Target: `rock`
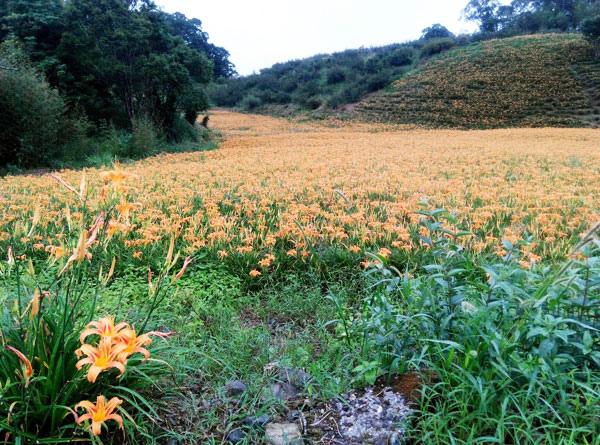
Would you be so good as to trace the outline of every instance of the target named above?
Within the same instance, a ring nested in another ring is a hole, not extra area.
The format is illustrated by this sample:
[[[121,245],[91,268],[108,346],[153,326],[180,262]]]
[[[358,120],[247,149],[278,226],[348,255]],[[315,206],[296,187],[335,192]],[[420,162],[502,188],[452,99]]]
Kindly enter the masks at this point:
[[[266,426],[265,435],[267,442],[273,445],[303,445],[303,440],[298,425],[291,423],[271,423]]]
[[[285,367],[280,369],[279,375],[280,379],[284,382],[286,382],[295,386],[303,388],[309,383],[312,378],[312,376],[303,370],[301,369],[287,368]]]
[[[279,400],[283,401],[293,399],[297,397],[299,393],[298,389],[293,385],[289,383],[276,383],[271,386],[271,392],[273,397]]]
[[[231,443],[236,443],[240,442],[244,439],[245,435],[244,431],[243,430],[239,428],[235,428],[229,432],[226,438],[227,441]]]
[[[244,420],[244,424],[248,426],[255,427],[263,427],[267,424],[268,424],[270,420],[269,416],[265,414],[266,415],[256,416],[249,416]]]
[[[228,382],[227,383],[225,387],[228,396],[237,396],[242,394],[247,390],[247,386],[243,381],[239,380],[232,380]]]
[[[400,434],[396,433],[394,433],[389,437],[388,444],[389,445],[401,445],[402,443]]]

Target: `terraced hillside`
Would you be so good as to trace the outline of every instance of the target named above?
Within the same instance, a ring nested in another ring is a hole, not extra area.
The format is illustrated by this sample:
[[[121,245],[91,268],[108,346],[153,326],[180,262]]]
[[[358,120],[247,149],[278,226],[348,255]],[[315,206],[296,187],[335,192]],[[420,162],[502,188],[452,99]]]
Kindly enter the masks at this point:
[[[447,52],[406,75],[387,89],[367,97],[356,106],[355,111],[362,119],[437,127],[474,128],[559,126],[572,127],[600,127],[600,63],[593,61],[590,46],[581,36],[573,34],[546,34],[487,41]]]

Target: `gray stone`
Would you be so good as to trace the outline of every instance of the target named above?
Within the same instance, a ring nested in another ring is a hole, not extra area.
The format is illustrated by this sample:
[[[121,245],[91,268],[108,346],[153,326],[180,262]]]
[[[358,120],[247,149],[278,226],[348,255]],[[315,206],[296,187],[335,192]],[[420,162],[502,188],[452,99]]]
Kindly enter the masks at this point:
[[[244,420],[244,424],[248,426],[255,427],[263,427],[267,424],[268,424],[270,420],[269,416],[265,414],[266,415],[256,416],[249,416]]]
[[[279,375],[280,379],[284,382],[286,382],[298,387],[305,387],[309,383],[312,378],[312,376],[303,370],[301,369],[287,368],[285,367],[280,369]]]
[[[299,393],[298,389],[293,385],[289,383],[276,383],[271,386],[271,390],[272,396],[278,400],[282,400],[283,401],[293,399],[297,397]]]
[[[396,433],[392,433],[388,441],[388,445],[401,445],[402,443],[401,437],[400,434]]]
[[[237,396],[242,394],[247,390],[247,386],[243,381],[239,380],[234,380],[227,382],[225,388],[228,396]]]
[[[228,434],[226,440],[231,443],[237,443],[241,442],[244,438],[245,434],[243,430],[239,428],[238,428],[231,430]]]
[[[291,423],[271,423],[266,426],[265,435],[267,442],[273,445],[303,445],[303,440],[298,425]]]

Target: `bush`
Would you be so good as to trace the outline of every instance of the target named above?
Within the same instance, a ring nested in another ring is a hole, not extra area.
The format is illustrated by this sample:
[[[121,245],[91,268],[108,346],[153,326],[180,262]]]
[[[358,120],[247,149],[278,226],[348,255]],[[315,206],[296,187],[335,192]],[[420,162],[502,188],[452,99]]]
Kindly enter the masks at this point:
[[[456,222],[446,211],[422,212],[420,241],[430,248],[431,259],[419,277],[409,277],[388,264],[386,258],[373,255],[369,273],[377,290],[368,293],[359,316],[342,315],[341,332],[350,349],[359,349],[362,363],[354,370],[359,381],[391,373],[417,372],[424,383],[419,399],[419,416],[408,433],[420,442],[429,443],[595,443],[600,405],[600,338],[597,315],[600,302],[600,249],[594,233],[589,234],[576,250],[572,259],[560,267],[543,268],[531,263],[527,241],[504,242],[505,255],[499,260],[475,262],[455,240],[469,234],[449,231],[444,226],[447,221],[453,226]]]
[[[600,15],[592,17],[586,18],[582,23],[581,30],[584,35],[590,42],[594,46],[595,52],[595,57],[600,59]]]
[[[415,52],[413,48],[403,47],[394,51],[389,55],[387,60],[389,64],[395,67],[399,67],[409,65],[412,63]]]
[[[133,158],[140,158],[149,155],[157,150],[160,140],[159,134],[152,120],[144,117],[139,117],[134,119],[132,125],[132,134],[128,148],[127,156]]]
[[[253,110],[261,106],[262,104],[262,100],[254,95],[248,95],[241,101],[240,106],[243,109],[249,111]]]
[[[425,40],[452,38],[453,38],[454,34],[449,31],[446,27],[440,24],[436,24],[424,29],[422,33],[422,39]]]
[[[2,110],[0,118],[0,156],[3,164],[12,164],[22,167],[49,166],[62,156],[62,145],[69,136],[65,113],[65,104],[57,92],[29,64],[15,44],[9,41],[0,45],[0,109]]]
[[[338,68],[333,68],[335,69],[332,69],[327,73],[326,78],[327,84],[331,85],[336,84],[342,82],[346,79],[346,75],[344,71]]]
[[[454,39],[450,38],[440,38],[438,39],[433,39],[426,42],[422,47],[420,53],[421,58],[428,57],[435,55],[448,50],[454,47],[455,43]]]

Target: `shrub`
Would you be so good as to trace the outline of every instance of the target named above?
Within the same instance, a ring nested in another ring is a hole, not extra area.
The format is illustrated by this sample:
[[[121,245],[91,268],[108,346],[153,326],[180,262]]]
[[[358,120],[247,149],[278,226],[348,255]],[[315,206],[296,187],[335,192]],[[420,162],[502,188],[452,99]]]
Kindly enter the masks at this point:
[[[435,55],[448,50],[454,47],[455,43],[454,39],[450,38],[440,38],[438,39],[433,39],[426,42],[421,48],[420,53],[421,58],[428,57]]]
[[[22,167],[31,167],[43,165],[50,165],[61,156],[63,143],[65,138],[65,104],[56,91],[50,87],[43,77],[32,68],[14,43],[7,41],[0,46],[0,107],[2,111],[0,119],[0,156],[3,164],[12,164]]]
[[[597,431],[594,421],[600,414],[600,337],[596,312],[600,306],[600,246],[593,231],[579,245],[570,261],[558,268],[542,268],[532,263],[527,241],[521,241],[514,245],[505,240],[502,261],[476,264],[457,243],[457,239],[468,234],[449,231],[444,226],[447,220],[452,226],[456,222],[448,213],[438,210],[422,213],[420,241],[430,249],[431,259],[420,276],[412,278],[389,265],[385,257],[372,255],[370,275],[375,288],[365,297],[360,316],[341,315],[342,325],[338,328],[350,348],[359,348],[362,362],[355,370],[358,380],[372,380],[381,374],[412,371],[416,370],[425,384],[421,390],[419,416],[409,433],[413,438],[426,443],[509,443],[562,443],[561,438],[569,437],[569,443],[594,443]]]
[[[431,26],[424,29],[422,33],[422,39],[425,40],[452,38],[453,38],[454,34],[449,31],[446,27],[440,24],[435,24]]]
[[[149,118],[141,117],[133,119],[132,128],[132,135],[129,142],[127,156],[133,158],[141,158],[157,150],[160,140],[159,134],[153,122]]]
[[[389,64],[395,67],[399,67],[408,65],[412,63],[415,52],[413,48],[405,47],[401,47],[392,52],[388,57]]]
[[[326,80],[327,84],[331,85],[336,84],[343,82],[346,78],[346,75],[344,71],[338,68],[334,68],[327,72],[326,76]]]
[[[259,98],[253,95],[248,95],[241,101],[240,106],[242,109],[250,111],[255,109],[261,106],[263,101]]]

